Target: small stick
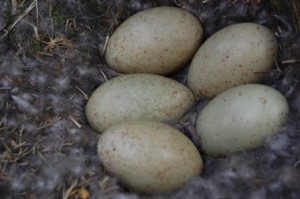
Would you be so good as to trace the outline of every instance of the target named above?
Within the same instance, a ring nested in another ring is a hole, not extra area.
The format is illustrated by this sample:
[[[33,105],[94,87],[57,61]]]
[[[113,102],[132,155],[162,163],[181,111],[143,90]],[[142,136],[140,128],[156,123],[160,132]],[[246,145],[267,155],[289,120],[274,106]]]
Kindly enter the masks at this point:
[[[284,60],[280,63],[285,64],[291,64],[300,62],[300,60],[292,59],[288,59],[290,60]]]
[[[100,70],[100,71],[106,82],[108,81],[107,77],[101,68],[101,65],[99,65],[100,67],[99,66]]]
[[[83,127],[82,126],[73,116],[69,115],[68,118],[68,119],[72,122],[79,128]]]
[[[275,57],[274,56],[274,60],[276,67],[279,73],[281,71],[279,67],[278,63]]]
[[[88,96],[84,91],[77,86],[74,87],[83,95],[85,100],[88,100],[89,97]]]
[[[107,35],[105,39],[104,48],[103,46],[102,54],[102,58],[104,56],[107,46],[108,42],[110,37]]]

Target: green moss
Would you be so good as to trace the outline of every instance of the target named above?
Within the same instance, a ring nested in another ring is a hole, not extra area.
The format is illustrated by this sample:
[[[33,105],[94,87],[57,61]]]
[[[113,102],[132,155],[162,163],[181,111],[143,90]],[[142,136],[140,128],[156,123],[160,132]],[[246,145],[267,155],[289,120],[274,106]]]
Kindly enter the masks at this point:
[[[42,51],[43,48],[41,43],[35,40],[32,40],[30,50],[31,48],[32,53],[36,53],[37,52]]]
[[[4,11],[4,19],[6,23],[8,26],[14,23],[14,19],[15,17],[14,16],[9,9],[8,9]]]
[[[79,52],[83,53],[87,53],[88,51],[89,50],[85,47],[81,46],[78,47]]]
[[[286,11],[287,7],[286,8],[286,3],[282,0],[269,0],[269,2],[271,6],[273,9],[273,10],[280,11]]]
[[[58,6],[54,8],[52,12],[52,16],[54,25],[59,26],[65,26],[66,22],[68,18],[66,15],[65,16],[59,6]]]

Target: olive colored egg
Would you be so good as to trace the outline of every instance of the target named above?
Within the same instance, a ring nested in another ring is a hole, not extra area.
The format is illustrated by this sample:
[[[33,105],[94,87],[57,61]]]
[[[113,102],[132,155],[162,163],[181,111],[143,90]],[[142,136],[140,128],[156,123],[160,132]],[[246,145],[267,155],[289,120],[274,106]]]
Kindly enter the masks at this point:
[[[168,125],[159,122],[147,121],[129,121],[113,126],[105,131],[100,137],[98,144],[98,153],[102,163],[107,170],[119,178],[130,190],[143,193],[152,193],[167,192],[175,190],[181,187],[186,181],[192,177],[197,176],[201,173],[203,165],[202,159],[197,149],[191,141],[186,136],[176,129]]]
[[[121,24],[110,37],[105,53],[105,59],[108,65],[113,69],[121,73],[149,73],[165,75],[178,71],[190,61],[199,47],[202,39],[203,30],[197,18],[183,9],[174,7],[163,6],[145,10],[133,15]]]
[[[193,93],[184,85],[172,79],[157,75],[151,74],[128,74],[111,79],[97,88],[90,97],[86,106],[86,113],[87,119],[92,128],[100,133],[112,125],[129,120],[138,120],[171,121],[181,118],[195,103],[195,99]]]
[[[232,88],[222,93],[209,102],[199,115],[196,128],[201,140],[202,147],[205,152],[213,156],[222,156],[257,147],[263,144],[265,138],[279,132],[280,129],[288,117],[289,109],[287,101],[283,95],[276,90],[267,86],[255,84],[249,84]]]
[[[188,87],[191,88],[197,98],[204,97],[213,97],[225,90],[235,86],[251,83],[258,83],[263,78],[265,73],[271,70],[274,64],[278,49],[278,42],[274,34],[267,28],[261,25],[253,23],[239,23],[224,28],[217,32],[207,39],[199,49],[192,61],[188,72],[187,83]]]

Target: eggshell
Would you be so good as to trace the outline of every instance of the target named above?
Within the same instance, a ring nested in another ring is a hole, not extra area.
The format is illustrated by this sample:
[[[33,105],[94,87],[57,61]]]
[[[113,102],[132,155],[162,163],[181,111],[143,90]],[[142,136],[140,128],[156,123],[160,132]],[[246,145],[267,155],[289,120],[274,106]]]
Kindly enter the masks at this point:
[[[195,103],[195,99],[193,94],[187,87],[176,81],[162,76],[151,74],[132,74],[128,75],[120,76],[110,80],[97,88],[91,96],[86,107],[86,115],[89,123],[96,131],[101,132],[114,124],[129,120],[142,120],[140,119],[159,121],[171,121],[181,118]]]
[[[150,121],[128,121],[114,126],[106,130],[100,137],[98,145],[98,153],[104,167],[110,172],[116,176],[131,190],[138,192],[148,193],[167,192],[175,190],[181,187],[186,181],[192,177],[199,175],[202,170],[203,165],[201,157],[197,149],[191,141],[186,136],[176,129],[163,123]]]
[[[203,150],[207,153],[213,156],[222,156],[256,147],[262,145],[264,140],[266,137],[278,132],[286,120],[288,116],[289,109],[287,101],[284,96],[274,89],[267,86],[255,84],[249,84],[232,88],[220,94],[207,104],[200,114],[197,120],[197,131],[200,137]]]
[[[278,49],[278,43],[274,34],[267,28],[261,25],[252,23],[239,23],[227,27],[219,31],[206,40],[197,52],[191,63],[188,73],[188,80],[187,85],[193,91],[197,98],[204,97],[212,97],[232,87],[249,83],[257,83],[263,78],[265,73],[271,70],[274,64]]]
[[[199,47],[200,43],[201,43],[203,31],[198,19],[184,9],[172,7],[163,6],[145,10],[134,15],[129,18],[118,27],[109,39],[105,54],[105,59],[108,65],[115,70],[122,73],[143,73],[166,74],[172,73],[177,71],[190,61]]]

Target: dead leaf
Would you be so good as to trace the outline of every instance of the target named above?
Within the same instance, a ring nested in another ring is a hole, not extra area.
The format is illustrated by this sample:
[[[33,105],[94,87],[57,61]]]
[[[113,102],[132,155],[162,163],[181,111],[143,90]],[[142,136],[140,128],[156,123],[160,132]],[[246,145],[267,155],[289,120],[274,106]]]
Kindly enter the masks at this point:
[[[4,160],[6,160],[11,161],[12,159],[12,157],[9,152],[5,151],[3,153]]]
[[[17,142],[15,140],[11,140],[11,145],[12,145],[15,150],[18,146]]]
[[[87,189],[83,187],[79,189],[78,194],[80,199],[89,199],[89,193]]]

